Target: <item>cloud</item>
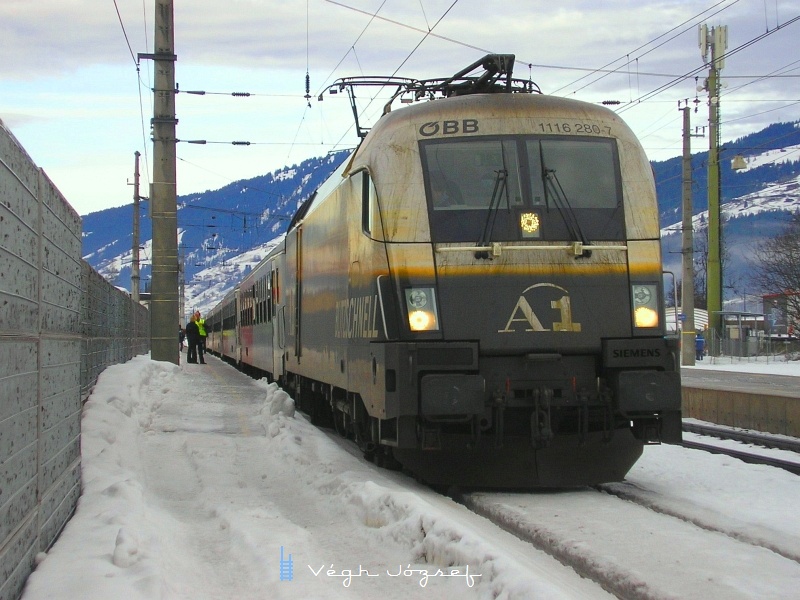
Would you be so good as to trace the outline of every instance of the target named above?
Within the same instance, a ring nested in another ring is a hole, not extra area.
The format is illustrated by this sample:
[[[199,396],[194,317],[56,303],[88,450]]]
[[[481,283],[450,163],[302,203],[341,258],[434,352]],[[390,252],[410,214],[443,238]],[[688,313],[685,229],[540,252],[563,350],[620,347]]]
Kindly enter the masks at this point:
[[[110,64],[123,57],[124,42],[111,2],[103,3],[103,7],[98,10],[98,2],[90,0],[42,0],[34,2],[23,0],[4,0],[0,5],[0,69],[0,77],[25,80],[45,77],[69,71],[75,71],[89,64]],[[118,40],[123,40],[121,47]]]
[[[567,0],[544,7],[540,2],[480,0],[334,0],[174,0],[176,73],[181,90],[254,93],[250,98],[178,95],[179,138],[225,141],[247,139],[263,145],[246,147],[179,145],[179,155],[202,168],[189,168],[180,183],[182,194],[226,183],[204,176],[202,169],[225,173],[231,180],[252,176],[328,151],[330,144],[350,145],[355,141],[349,104],[341,95],[319,104],[315,95],[340,76],[389,75],[423,78],[448,76],[490,51],[516,54],[516,77],[533,79],[545,92],[595,102],[610,99],[623,101],[620,113],[659,160],[681,152],[678,100],[700,98],[699,122],[707,113],[707,95],[696,91],[694,78],[685,79],[643,103],[638,99],[683,74],[697,69],[700,83],[706,74],[697,45],[697,23],[728,24],[730,48],[738,47],[794,17],[796,1],[778,0],[765,7],[751,2],[706,3],[699,0],[613,0]],[[154,0],[116,0],[127,41],[112,0],[0,0],[0,114],[62,190],[108,204],[110,197],[128,202],[131,153],[148,150],[153,63],[144,59],[137,74],[134,55],[152,52]],[[736,76],[765,74],[792,63],[798,24],[779,31],[730,58],[722,75],[729,85],[723,93],[723,138],[727,127],[739,136],[768,122],[796,118],[796,107],[765,113],[781,105],[767,100],[797,98],[797,78],[769,79],[738,89],[752,80]],[[91,184],[61,157],[68,155],[74,160],[103,171],[103,184]],[[304,99],[306,70],[311,74],[311,108]],[[366,116],[373,118],[379,104],[375,102]],[[616,73],[589,71],[607,66]],[[358,105],[366,105],[370,96],[364,95]]]

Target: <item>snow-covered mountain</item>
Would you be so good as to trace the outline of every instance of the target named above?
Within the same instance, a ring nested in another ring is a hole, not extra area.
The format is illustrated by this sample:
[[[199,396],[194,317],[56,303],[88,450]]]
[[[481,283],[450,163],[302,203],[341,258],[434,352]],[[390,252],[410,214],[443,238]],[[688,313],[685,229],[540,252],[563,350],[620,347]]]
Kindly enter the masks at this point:
[[[238,181],[220,189],[178,198],[179,251],[183,257],[186,309],[198,308],[203,314],[222,299],[283,235],[294,212],[349,154],[344,151],[302,162],[253,179]],[[750,281],[750,274],[756,266],[752,262],[752,249],[757,242],[780,232],[800,208],[800,126],[799,122],[776,124],[726,145],[721,166],[723,239],[727,255],[724,271],[726,297],[759,293]],[[89,214],[83,218],[83,253],[86,260],[105,277],[121,287],[130,288],[132,209],[131,205]],[[680,275],[681,225],[681,157],[653,163],[658,190],[665,268]],[[693,154],[693,219],[696,250],[704,249],[707,217],[706,172],[707,152]],[[151,231],[145,202],[141,222],[141,280],[144,292],[149,284],[151,249]],[[741,154],[747,165],[747,169],[734,171],[730,164],[734,154]]]
[[[761,292],[753,281],[752,272],[761,266],[754,260],[754,251],[758,242],[777,236],[800,210],[800,145],[794,144],[744,155],[746,168],[735,172],[731,169],[727,174],[728,190],[749,189],[748,178],[757,177],[760,182],[758,190],[733,197],[723,195],[720,211],[723,245],[723,284],[726,298],[750,299],[750,310],[761,309],[752,304],[754,297],[758,297]],[[681,274],[681,218],[679,213],[676,219],[661,229],[664,269]],[[706,249],[708,210],[693,211],[692,224],[696,252]],[[778,174],[774,181],[767,180],[771,174]],[[747,310],[740,306],[728,308],[732,310]]]
[[[295,211],[348,155],[349,151],[342,151],[302,162],[255,178],[235,182],[220,189],[178,197],[178,243],[184,271],[186,310],[198,308],[204,313],[211,308],[253,267],[258,263],[284,233]],[[108,280],[123,288],[130,289],[132,256],[132,204],[83,216],[83,254],[85,259]],[[149,289],[152,252],[151,226],[146,202],[141,207],[140,258],[140,277],[142,292]]]

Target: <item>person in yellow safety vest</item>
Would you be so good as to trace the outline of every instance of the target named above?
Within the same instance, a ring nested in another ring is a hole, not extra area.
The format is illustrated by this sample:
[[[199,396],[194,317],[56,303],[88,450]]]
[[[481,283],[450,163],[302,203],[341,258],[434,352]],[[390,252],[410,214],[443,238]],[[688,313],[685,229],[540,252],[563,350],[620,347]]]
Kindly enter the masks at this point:
[[[197,325],[199,332],[200,338],[200,342],[198,345],[198,358],[200,364],[205,364],[204,357],[205,352],[206,348],[206,343],[207,333],[205,329],[205,319],[202,319],[200,311],[199,310],[195,312],[195,321]]]

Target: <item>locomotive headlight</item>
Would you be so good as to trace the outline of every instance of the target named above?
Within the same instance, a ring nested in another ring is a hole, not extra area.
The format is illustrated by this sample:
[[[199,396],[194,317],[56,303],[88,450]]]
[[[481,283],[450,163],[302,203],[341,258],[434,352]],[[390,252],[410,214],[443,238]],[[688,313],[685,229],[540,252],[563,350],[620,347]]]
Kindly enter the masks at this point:
[[[648,284],[636,284],[632,286],[633,310],[633,316],[634,326],[638,328],[654,328],[659,326],[659,317],[657,301],[657,289],[656,285]]]
[[[540,238],[540,231],[541,221],[539,215],[534,212],[522,212],[519,217],[519,223],[520,229],[524,238]]]
[[[435,299],[434,289],[430,286],[425,288],[406,288],[405,294],[408,316],[409,326],[411,330],[416,332],[427,331],[435,331],[439,329],[438,318]]]

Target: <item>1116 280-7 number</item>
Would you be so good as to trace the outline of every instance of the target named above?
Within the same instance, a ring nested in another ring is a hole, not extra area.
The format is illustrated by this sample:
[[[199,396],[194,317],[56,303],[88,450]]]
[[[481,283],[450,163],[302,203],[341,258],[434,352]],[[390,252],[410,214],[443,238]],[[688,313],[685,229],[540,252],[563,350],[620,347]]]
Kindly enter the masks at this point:
[[[564,123],[540,123],[539,128],[542,133],[558,134],[559,133],[565,134],[588,135],[611,135],[611,127],[606,125],[602,126],[596,124],[586,123]]]

